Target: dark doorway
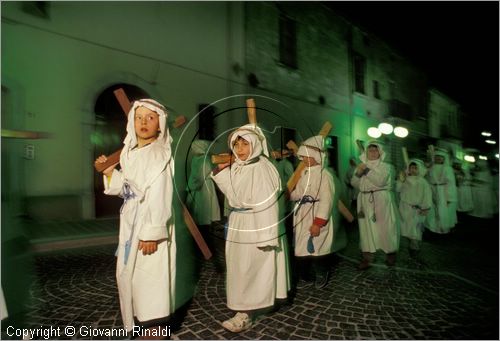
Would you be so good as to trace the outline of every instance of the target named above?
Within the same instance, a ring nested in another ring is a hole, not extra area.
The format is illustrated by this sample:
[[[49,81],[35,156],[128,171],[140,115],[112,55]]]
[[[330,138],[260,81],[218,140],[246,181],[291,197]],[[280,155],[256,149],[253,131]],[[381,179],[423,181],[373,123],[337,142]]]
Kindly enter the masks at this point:
[[[145,91],[136,86],[128,84],[116,84],[109,87],[102,92],[97,99],[94,110],[96,119],[95,128],[91,137],[94,153],[94,160],[100,155],[104,154],[108,155],[122,147],[122,142],[126,134],[126,126],[127,118],[115,97],[113,91],[120,88],[123,88],[130,101],[150,97]],[[117,216],[123,200],[118,197],[103,194],[104,189],[103,178],[101,173],[94,172],[94,182],[95,214],[96,218],[109,217]]]
[[[214,139],[214,121],[215,107],[208,104],[198,104],[198,110],[199,114],[198,119],[199,135],[199,139],[211,141]]]
[[[295,142],[295,143],[299,143],[296,139],[296,131],[295,129],[282,127],[281,130],[281,143],[280,148],[281,150],[289,148],[285,145],[291,140]],[[288,158],[292,164],[296,165],[297,161],[297,159],[293,155]]]
[[[336,136],[332,136],[330,135],[325,138],[325,143],[328,155],[328,166],[332,168],[338,176],[338,140]]]

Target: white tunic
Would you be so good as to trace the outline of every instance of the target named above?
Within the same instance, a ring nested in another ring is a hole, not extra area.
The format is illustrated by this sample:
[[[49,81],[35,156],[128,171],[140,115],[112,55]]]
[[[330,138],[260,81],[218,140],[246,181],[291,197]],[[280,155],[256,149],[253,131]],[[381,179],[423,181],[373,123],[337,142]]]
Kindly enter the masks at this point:
[[[120,298],[121,311],[125,327],[129,330],[133,327],[133,316],[137,317],[140,322],[169,316],[173,310],[176,247],[172,209],[172,175],[170,162],[154,162],[162,159],[162,150],[154,143],[139,149],[132,150],[128,155],[128,167],[120,171],[114,170],[109,186],[105,178],[105,193],[112,195],[123,194],[123,183],[128,183],[135,197],[127,200],[122,209],[120,216],[120,226],[116,273]],[[138,249],[139,240],[148,241],[154,240],[161,241],[158,245],[158,250],[151,255],[144,255]],[[125,246],[129,238],[131,242],[130,254],[125,265]]]
[[[104,176],[105,194],[112,195],[120,195],[126,198],[120,213],[119,245],[117,252],[117,266],[116,273],[123,324],[128,331],[134,327],[134,315],[141,322],[168,317],[173,312],[174,307],[176,248],[173,207],[173,163],[170,146],[172,140],[169,134],[166,122],[167,116],[162,105],[150,99],[135,101],[128,115],[127,132],[120,158],[121,171],[114,169],[109,185],[106,176]],[[137,142],[134,125],[135,108],[143,106],[158,113],[161,132],[155,141],[141,148],[136,148]],[[158,241],[158,250],[150,255],[145,255],[137,249],[140,241]],[[129,250],[127,258],[125,250]],[[130,248],[125,246],[130,243]]]
[[[421,241],[422,239],[423,227],[422,225],[425,220],[425,215],[420,215],[419,210],[429,210],[432,204],[432,192],[430,186],[425,178],[418,176],[408,176],[404,182],[398,181],[396,184],[396,189],[400,194],[399,211],[401,215],[401,235],[410,239]]]
[[[226,195],[230,207],[244,211],[232,211],[229,216],[226,243],[226,252],[227,280],[226,287],[228,308],[239,311],[258,309],[272,306],[275,302],[275,298],[287,298],[288,278],[286,272],[286,263],[283,238],[279,238],[279,209],[277,200],[280,188],[280,179],[277,171],[270,161],[261,155],[258,162],[242,165],[235,164],[212,176],[222,192]],[[257,247],[274,246],[279,250],[263,251]]]
[[[211,163],[205,155],[200,155],[198,156],[194,156],[191,163],[191,171],[188,183],[187,204],[193,217],[193,218],[198,225],[209,225],[214,221],[220,221],[220,209],[214,183],[210,176],[209,177],[212,168]]]
[[[297,202],[294,211],[294,233],[295,255],[299,257],[308,256],[320,256],[328,254],[332,252],[333,235],[334,231],[333,212],[333,205],[335,190],[333,175],[319,165],[311,167],[306,167],[303,171],[300,179],[291,194],[290,199]],[[312,239],[314,247],[314,253],[309,253],[307,249],[307,245],[310,235],[310,229],[316,217],[328,222],[320,229],[320,235]],[[306,196],[317,202],[306,202],[300,205],[300,200]]]
[[[357,201],[358,218],[360,237],[360,247],[362,252],[369,252],[373,253],[380,249],[387,253],[397,252],[399,245],[399,222],[393,195],[391,191],[392,187],[392,174],[390,165],[381,161],[373,167],[367,166],[371,169],[368,173],[360,178],[354,175],[351,180],[351,184],[360,190]],[[363,212],[364,216],[360,217],[360,212]]]
[[[454,173],[451,167],[446,164],[434,164],[430,169],[428,173],[428,180],[432,190],[433,204],[426,220],[426,227],[433,232],[443,234],[449,233],[450,229],[454,227],[457,221],[456,209],[458,200]]]

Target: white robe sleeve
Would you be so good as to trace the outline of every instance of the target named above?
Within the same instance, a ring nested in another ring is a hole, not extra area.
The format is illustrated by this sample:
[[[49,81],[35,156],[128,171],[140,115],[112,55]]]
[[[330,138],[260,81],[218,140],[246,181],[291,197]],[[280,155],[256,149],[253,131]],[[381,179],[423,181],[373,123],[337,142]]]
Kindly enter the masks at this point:
[[[323,170],[321,182],[319,190],[319,201],[315,208],[314,218],[319,218],[327,221],[331,218],[333,205],[333,200],[335,193],[335,188],[332,176],[325,170]]]
[[[146,194],[143,205],[147,205],[141,229],[138,234],[138,239],[145,241],[159,240],[172,237],[168,235],[167,223],[172,216],[172,210],[173,188],[172,177],[169,163],[164,170],[151,185]]]
[[[306,166],[302,172],[301,176],[298,181],[295,187],[291,193],[290,194],[290,201],[299,201],[304,193],[304,187],[303,182],[305,181],[304,178],[305,171],[307,168]]]
[[[226,168],[222,170],[215,175],[214,176],[212,172],[210,175],[221,191],[228,199],[232,192],[230,189],[230,167],[226,167]]]
[[[378,187],[384,187],[388,185],[389,183],[390,172],[387,166],[386,168],[385,165],[381,164],[381,165],[377,167],[372,169],[365,175],[368,180],[374,185]]]
[[[109,183],[106,175],[103,175],[104,187],[104,194],[109,195],[117,195],[121,194],[122,189],[123,185],[123,174],[122,172],[115,169],[114,169],[110,180]]]
[[[278,232],[279,228],[279,213],[278,200],[279,176],[276,171],[276,178],[266,177],[260,180],[261,181],[260,185],[255,187],[254,189],[253,197],[256,198],[256,202],[261,203],[252,209],[257,212],[254,216],[255,227],[257,227],[257,240],[261,241],[256,244],[257,247],[272,246],[278,246],[279,244]],[[275,190],[274,194],[271,193]],[[277,182],[278,188],[276,185]]]

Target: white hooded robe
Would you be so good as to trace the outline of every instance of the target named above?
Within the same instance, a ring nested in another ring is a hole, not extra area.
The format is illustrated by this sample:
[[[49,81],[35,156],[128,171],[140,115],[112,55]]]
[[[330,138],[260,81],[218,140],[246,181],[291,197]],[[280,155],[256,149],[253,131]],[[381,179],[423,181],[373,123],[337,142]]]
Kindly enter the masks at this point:
[[[227,306],[231,309],[237,311],[253,310],[273,306],[276,298],[285,299],[290,285],[287,263],[286,235],[280,232],[278,197],[281,188],[279,175],[275,166],[264,156],[268,156],[266,141],[265,137],[260,129],[254,125],[246,125],[233,132],[230,137],[229,146],[232,150],[234,141],[240,136],[250,143],[251,147],[250,155],[246,161],[239,160],[236,154],[236,163],[211,176],[226,197],[230,207],[234,209],[229,215],[226,240],[226,282]],[[264,251],[257,247],[272,246],[274,250]]]
[[[430,186],[425,178],[426,170],[424,163],[420,160],[411,158],[410,163],[416,163],[418,170],[418,175],[414,176],[409,176],[409,166],[406,171],[407,176],[404,182],[398,180],[396,184],[396,189],[400,194],[399,211],[401,215],[401,235],[410,239],[421,241],[423,232],[423,224],[425,220],[425,215],[420,215],[419,210],[429,210],[432,204],[432,192]]]
[[[332,174],[326,168],[324,146],[324,139],[320,136],[314,136],[304,141],[300,147],[297,154],[300,159],[304,156],[313,157],[319,165],[304,168],[300,178],[296,186],[290,195],[290,200],[297,201],[294,210],[294,234],[295,256],[299,257],[308,256],[319,256],[331,254],[334,235],[333,206],[335,192],[335,188]],[[327,222],[321,227],[319,236],[313,237],[314,253],[309,253],[307,246],[310,235],[309,229],[317,218]],[[311,198],[316,202],[307,202],[300,204],[300,200],[306,196]]]
[[[457,222],[456,208],[457,206],[457,193],[455,176],[452,168],[449,164],[448,154],[443,151],[436,150],[435,155],[443,156],[444,160],[444,164],[435,164],[428,170],[427,178],[432,190],[433,204],[426,219],[426,227],[433,232],[441,234],[446,234],[454,227]]]
[[[367,155],[367,150],[360,156],[360,160],[366,164],[369,170],[367,174],[359,177],[355,173],[351,180],[351,184],[359,190],[357,202],[358,219],[360,236],[360,248],[362,252],[366,252],[375,253],[379,248],[386,253],[392,253],[398,251],[400,234],[399,227],[399,219],[393,193],[391,192],[392,188],[393,175],[391,166],[383,161],[385,157],[385,153],[378,142],[372,141],[367,145],[377,145],[380,155],[378,160],[369,161]]]
[[[166,112],[160,103],[148,99],[135,101],[128,115],[127,134],[120,157],[121,170],[114,170],[109,184],[104,175],[105,194],[125,196],[127,187],[133,194],[124,202],[120,214],[119,246],[117,252],[117,265],[116,274],[120,300],[120,306],[124,327],[130,331],[134,325],[134,316],[141,322],[168,317],[173,312],[175,275],[176,247],[172,205],[173,185],[172,181],[174,165],[170,147],[171,140],[166,123]],[[159,114],[161,131],[157,139],[148,145],[138,148],[134,125],[135,109],[143,106]],[[157,251],[150,255],[145,255],[137,249],[140,241],[159,241]],[[129,255],[125,264],[126,244],[130,240]]]

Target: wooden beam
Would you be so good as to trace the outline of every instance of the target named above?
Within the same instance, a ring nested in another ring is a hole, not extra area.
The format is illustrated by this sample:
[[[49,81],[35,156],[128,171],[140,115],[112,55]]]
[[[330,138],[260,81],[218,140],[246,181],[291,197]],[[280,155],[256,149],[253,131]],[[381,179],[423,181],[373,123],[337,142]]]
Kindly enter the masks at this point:
[[[293,174],[287,183],[287,190],[289,195],[295,187],[300,179],[302,173],[306,166],[302,160],[297,167]],[[354,216],[352,214],[342,201],[339,199],[337,208],[344,217],[348,222],[352,222],[354,220]],[[331,122],[325,122],[318,135],[325,137],[328,135],[332,127]],[[298,150],[297,146],[294,141],[289,141],[286,146],[291,149],[296,149]]]
[[[31,131],[17,130],[5,129],[1,129],[1,137],[4,138],[10,138],[31,139],[42,139],[49,138],[53,136],[53,134],[44,132]]]
[[[184,203],[181,203],[183,208],[183,216],[187,227],[201,251],[205,259],[207,260],[211,258],[212,254],[192,217],[189,212]],[[129,100],[125,92],[121,87],[113,92],[126,116],[131,108],[132,104]],[[107,162],[100,164],[95,164],[95,169],[101,172],[111,165],[119,162],[121,150],[115,152],[109,156]]]

